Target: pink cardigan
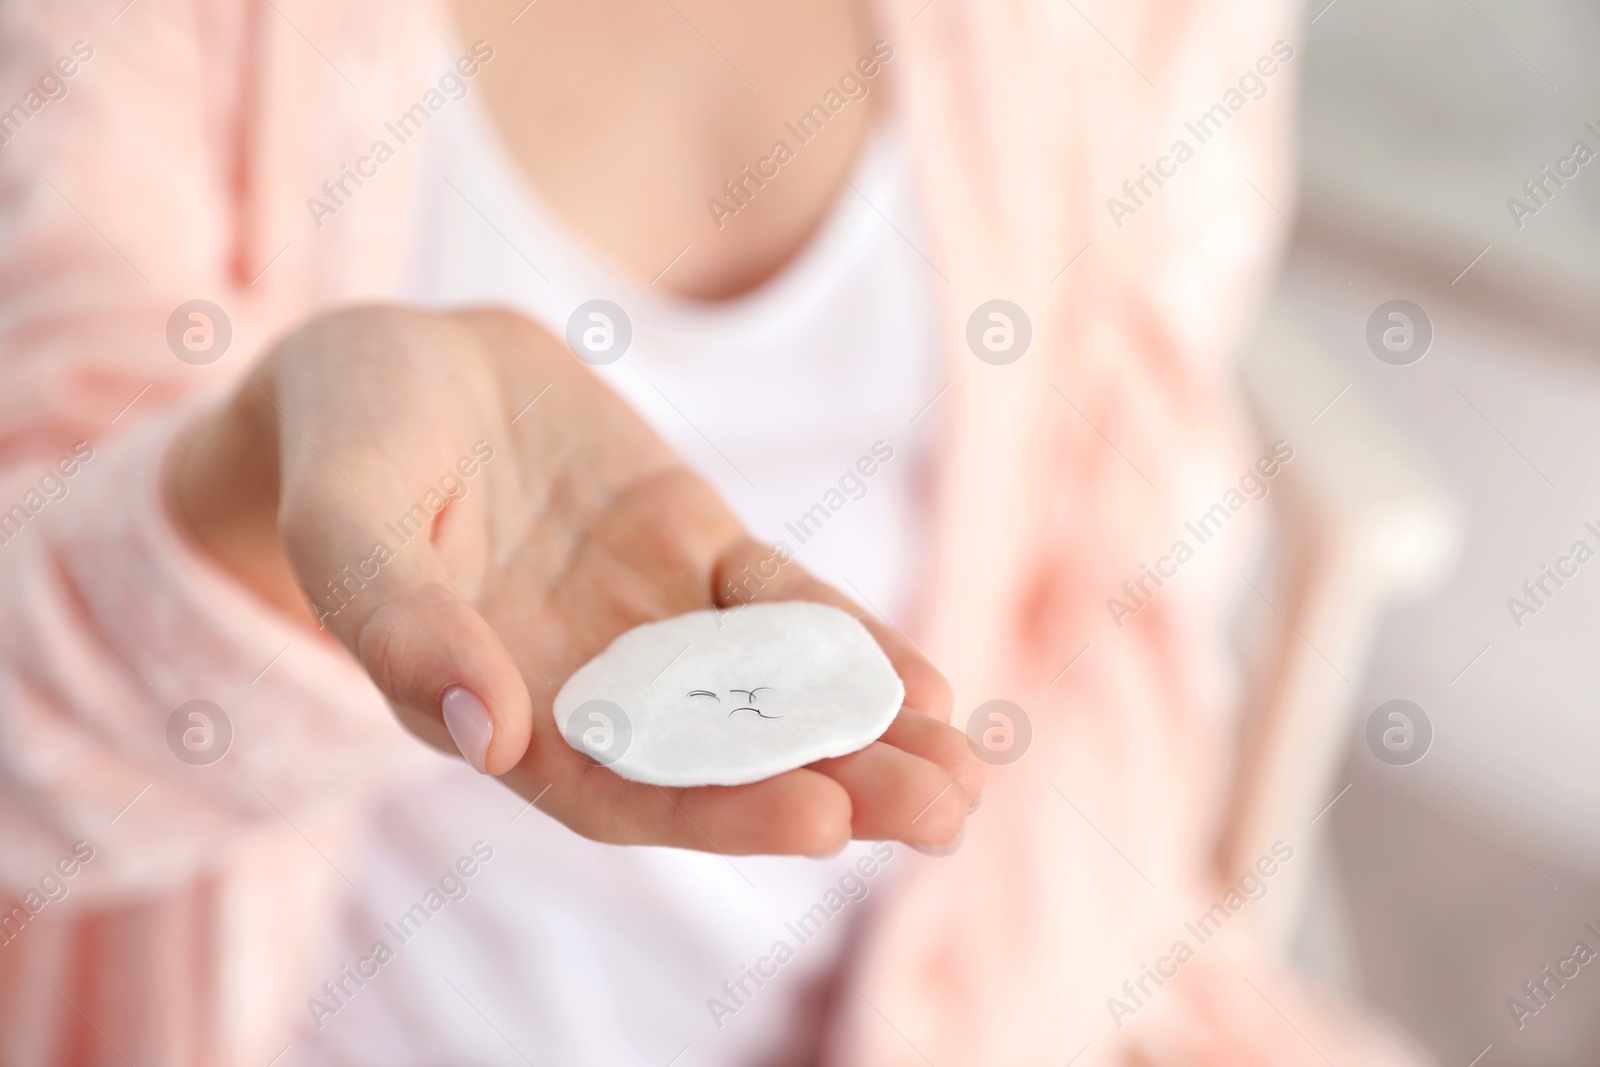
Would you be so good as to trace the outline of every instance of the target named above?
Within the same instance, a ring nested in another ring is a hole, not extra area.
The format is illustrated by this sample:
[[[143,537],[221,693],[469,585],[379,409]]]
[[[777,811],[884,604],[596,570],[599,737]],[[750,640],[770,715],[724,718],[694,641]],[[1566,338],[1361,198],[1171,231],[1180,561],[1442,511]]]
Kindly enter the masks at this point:
[[[368,798],[415,767],[418,749],[345,653],[278,618],[183,542],[163,512],[157,474],[173,432],[191,408],[216,401],[276,334],[323,306],[392,295],[417,155],[401,153],[318,229],[305,204],[418,90],[442,14],[427,0],[212,0],[190,4],[19,0],[0,9],[0,109],[0,200],[0,510],[22,506],[0,549],[0,890],[27,918],[0,933],[0,1060],[8,1064],[123,1062],[261,1067],[283,1050],[305,995],[307,941],[338,877],[326,862]],[[949,374],[932,575],[918,640],[952,679],[960,710],[1003,696],[1029,711],[1035,739],[1021,762],[996,771],[961,852],[922,861],[874,913],[829,1018],[829,1062],[844,1065],[1099,1063],[1188,1064],[1385,1063],[1397,1054],[1265,961],[1241,920],[1210,940],[1136,1010],[1125,989],[1222,895],[1207,866],[1228,765],[1229,701],[1218,620],[1230,560],[1196,568],[1118,630],[1103,602],[1171,541],[1196,487],[1221,489],[1250,463],[1226,391],[1227,358],[1264,283],[1293,194],[1286,150],[1296,61],[1285,62],[1189,159],[1172,163],[1173,142],[1281,40],[1295,36],[1285,3],[1185,0],[1063,5],[1032,0],[882,0],[880,34],[895,47],[928,211],[926,254],[943,276]],[[975,360],[963,341],[971,309],[998,295],[1025,307],[1036,331],[1029,355],[1003,368]],[[185,767],[166,748],[171,709],[198,697],[226,708],[236,736],[226,764]],[[227,356],[203,368],[176,360],[164,341],[170,312],[196,297],[223,305],[235,329]],[[1176,172],[1158,187],[1140,165]]]

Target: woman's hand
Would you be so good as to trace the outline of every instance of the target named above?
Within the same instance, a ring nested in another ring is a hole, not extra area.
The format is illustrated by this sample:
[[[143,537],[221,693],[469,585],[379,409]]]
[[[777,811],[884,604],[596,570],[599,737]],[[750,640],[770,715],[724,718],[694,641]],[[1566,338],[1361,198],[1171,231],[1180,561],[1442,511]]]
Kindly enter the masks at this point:
[[[360,661],[405,725],[427,741],[493,774],[579,833],[604,842],[665,845],[730,853],[832,853],[851,837],[896,839],[935,849],[955,841],[981,786],[981,766],[948,720],[951,694],[939,673],[895,634],[790,561],[756,590],[747,574],[772,574],[772,551],[751,539],[714,493],[564,346],[524,318],[496,310],[443,314],[366,306],[319,317],[278,344],[226,408],[179,442],[168,477],[173,509],[203,547],[268,601],[332,632]],[[881,740],[858,752],[738,787],[661,788],[626,781],[573,750],[559,734],[550,709],[561,682],[620,633],[640,623],[750,599],[804,599],[834,604],[862,618],[906,684],[906,706]]]

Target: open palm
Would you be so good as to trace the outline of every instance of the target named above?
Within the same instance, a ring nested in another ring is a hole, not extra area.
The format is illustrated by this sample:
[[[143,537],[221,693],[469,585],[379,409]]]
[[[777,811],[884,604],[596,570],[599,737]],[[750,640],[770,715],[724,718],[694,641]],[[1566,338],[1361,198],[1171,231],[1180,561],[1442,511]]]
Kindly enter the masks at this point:
[[[280,421],[279,527],[290,565],[330,630],[354,652],[409,728],[447,752],[458,749],[440,714],[441,695],[460,685],[489,709],[493,733],[475,761],[572,829],[595,840],[743,853],[829,854],[853,837],[898,839],[933,848],[955,840],[981,785],[981,770],[960,733],[946,725],[951,701],[944,679],[906,642],[837,592],[750,538],[708,485],[684,466],[631,409],[545,331],[510,313],[486,310],[446,315],[364,307],[318,319],[282,343],[253,385]],[[568,746],[557,730],[550,707],[564,679],[624,631],[643,622],[754,600],[819,600],[856,614],[882,646],[906,685],[906,706],[881,740],[858,752],[737,787],[662,788],[625,780]]]

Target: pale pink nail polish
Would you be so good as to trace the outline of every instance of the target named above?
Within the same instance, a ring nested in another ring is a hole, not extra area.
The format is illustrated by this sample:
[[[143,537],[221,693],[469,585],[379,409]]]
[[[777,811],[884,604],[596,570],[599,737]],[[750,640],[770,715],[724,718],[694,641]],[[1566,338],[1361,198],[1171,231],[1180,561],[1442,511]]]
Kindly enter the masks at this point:
[[[473,693],[461,685],[452,685],[445,690],[441,699],[441,710],[446,725],[461,754],[479,773],[486,773],[486,756],[493,732],[493,724],[487,706]]]
[[[935,857],[947,856],[957,851],[964,840],[966,827],[963,825],[954,839],[947,843],[942,845],[923,844],[908,842],[909,846],[914,850],[922,854]]]

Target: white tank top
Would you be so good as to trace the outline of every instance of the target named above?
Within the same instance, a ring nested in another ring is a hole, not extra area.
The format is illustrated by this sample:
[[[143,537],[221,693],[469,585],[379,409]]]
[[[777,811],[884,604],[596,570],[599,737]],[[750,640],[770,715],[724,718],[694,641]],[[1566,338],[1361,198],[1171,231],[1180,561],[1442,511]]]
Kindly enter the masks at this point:
[[[392,1067],[499,1064],[709,1067],[788,1063],[811,1047],[817,1006],[859,916],[897,867],[859,842],[831,860],[734,857],[655,848],[615,848],[582,840],[499,785],[441,757],[438,777],[407,786],[383,803],[371,822],[363,867],[307,994],[307,1013],[291,1059],[310,1064],[383,1063]],[[930,270],[919,254],[905,143],[891,122],[877,130],[823,228],[784,270],[750,294],[714,305],[690,302],[622,274],[596,256],[530,189],[473,93],[429,120],[403,299],[428,306],[499,303],[525,313],[561,338],[578,306],[600,298],[624,308],[633,336],[624,356],[594,370],[715,486],[756,536],[785,544],[805,567],[899,623],[919,551],[917,483],[939,391]]]

